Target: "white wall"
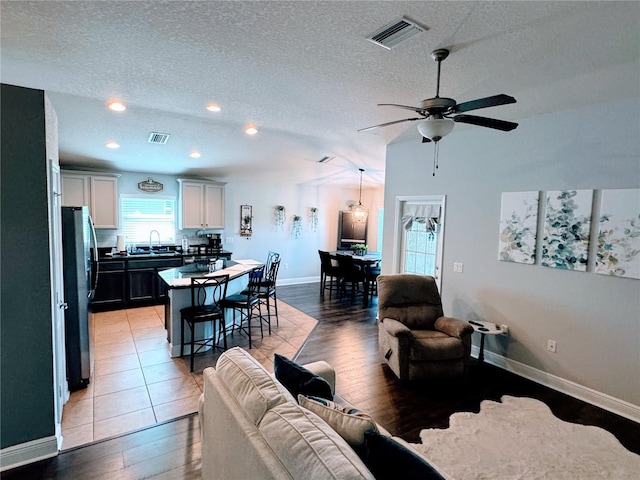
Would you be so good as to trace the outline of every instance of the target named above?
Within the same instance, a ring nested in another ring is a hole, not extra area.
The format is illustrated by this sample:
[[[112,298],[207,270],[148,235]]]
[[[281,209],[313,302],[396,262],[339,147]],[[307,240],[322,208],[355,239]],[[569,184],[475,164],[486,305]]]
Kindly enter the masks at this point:
[[[640,280],[609,277],[592,273],[561,270],[535,265],[518,264],[498,261],[498,239],[501,192],[534,190],[640,188],[640,100],[635,99],[522,120],[518,129],[508,133],[457,124],[453,133],[442,141],[440,147],[440,169],[434,178],[431,174],[432,145],[412,141],[388,146],[385,192],[384,258],[391,258],[395,249],[392,241],[395,221],[392,214],[396,196],[446,194],[446,206],[442,294],[445,313],[463,319],[479,319],[509,325],[510,338],[489,339],[487,349],[517,362],[630,404],[640,407]],[[547,352],[547,339],[557,340],[557,354]],[[465,264],[463,274],[453,273],[453,261]],[[383,271],[388,274],[392,262],[384,262]]]
[[[259,182],[228,182],[225,191],[225,229],[223,237],[223,245],[225,249],[233,252],[233,259],[248,258],[265,259],[269,250],[277,251],[283,256],[278,279],[290,283],[319,280],[319,264],[318,249],[335,250],[337,244],[338,212],[347,208],[348,200],[358,199],[358,188],[320,187],[297,185],[288,183],[276,184],[264,184]],[[156,195],[178,197],[178,183],[175,176],[132,172],[115,172],[121,174],[118,184],[119,194]],[[377,249],[377,209],[383,205],[383,187],[363,189],[362,202],[370,211],[368,232],[370,249]],[[253,235],[249,238],[240,236],[240,205],[253,205]],[[97,233],[99,247],[115,247],[118,229],[99,229]],[[146,194],[136,189],[138,183],[150,177],[164,184],[164,190],[156,194]],[[287,220],[284,230],[277,229],[274,224],[274,209],[275,205],[285,205]],[[205,238],[196,237],[196,230],[176,230],[175,244],[179,244],[184,234],[188,235],[191,244],[207,243]],[[291,217],[295,214],[303,216],[302,235],[297,239],[293,239],[291,233]],[[311,231],[309,221],[309,207],[318,207],[319,226],[315,233]]]

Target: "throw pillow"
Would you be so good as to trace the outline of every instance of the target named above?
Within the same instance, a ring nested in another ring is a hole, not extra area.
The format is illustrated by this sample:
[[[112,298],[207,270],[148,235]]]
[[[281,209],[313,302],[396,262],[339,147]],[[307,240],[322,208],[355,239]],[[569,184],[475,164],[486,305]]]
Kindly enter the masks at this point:
[[[443,478],[427,461],[393,439],[378,433],[368,432],[365,435],[365,448],[364,463],[378,480],[397,480],[426,479],[443,480]]]
[[[307,369],[295,362],[279,354],[274,354],[274,373],[277,380],[297,399],[299,394],[319,397],[331,400],[333,399],[330,384],[323,378]]]
[[[318,415],[330,426],[359,454],[363,452],[364,448],[364,436],[366,432],[377,432],[379,431],[375,422],[370,416],[354,408],[349,407],[345,407],[332,401],[316,397],[307,397],[299,394],[298,399],[300,405]]]

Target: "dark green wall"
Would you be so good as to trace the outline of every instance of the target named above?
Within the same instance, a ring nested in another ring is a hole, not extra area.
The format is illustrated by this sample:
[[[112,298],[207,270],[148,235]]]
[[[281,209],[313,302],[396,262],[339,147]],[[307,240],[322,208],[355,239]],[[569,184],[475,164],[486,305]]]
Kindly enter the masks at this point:
[[[1,149],[0,174],[1,181],[0,204],[1,281],[0,322],[0,447],[4,448],[55,434],[54,413],[52,330],[49,261],[47,182],[47,163],[45,145],[44,91],[11,86],[2,84],[0,97],[1,123],[0,135]]]

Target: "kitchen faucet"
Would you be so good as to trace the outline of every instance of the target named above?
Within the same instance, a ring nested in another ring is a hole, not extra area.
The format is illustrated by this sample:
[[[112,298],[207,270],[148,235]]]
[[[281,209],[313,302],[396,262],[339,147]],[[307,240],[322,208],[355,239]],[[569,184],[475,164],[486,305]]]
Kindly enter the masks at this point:
[[[152,236],[154,232],[157,234],[158,238],[158,246],[160,246],[161,245],[160,234],[157,230],[151,230],[149,237],[149,252],[152,252]]]

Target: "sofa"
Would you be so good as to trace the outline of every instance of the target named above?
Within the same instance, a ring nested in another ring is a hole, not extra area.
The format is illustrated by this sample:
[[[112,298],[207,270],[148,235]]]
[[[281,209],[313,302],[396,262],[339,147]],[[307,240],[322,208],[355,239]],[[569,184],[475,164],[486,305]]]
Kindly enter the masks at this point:
[[[404,478],[449,478],[399,439],[393,438],[369,416],[357,411],[343,399],[335,395],[335,371],[325,362],[321,361],[298,367],[315,378],[295,386],[305,388],[312,383],[327,383],[330,399],[300,394],[296,398],[290,384],[286,386],[279,381],[282,361],[298,366],[284,357],[275,358],[274,375],[270,373],[245,350],[236,347],[223,352],[214,368],[206,368],[203,373],[203,393],[200,398],[199,411],[202,445],[202,478],[207,479],[244,480],[253,479],[333,479],[338,480]],[[400,473],[398,467],[418,469],[408,473]]]

